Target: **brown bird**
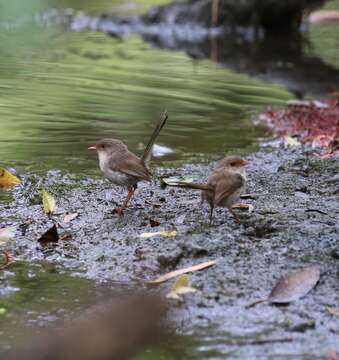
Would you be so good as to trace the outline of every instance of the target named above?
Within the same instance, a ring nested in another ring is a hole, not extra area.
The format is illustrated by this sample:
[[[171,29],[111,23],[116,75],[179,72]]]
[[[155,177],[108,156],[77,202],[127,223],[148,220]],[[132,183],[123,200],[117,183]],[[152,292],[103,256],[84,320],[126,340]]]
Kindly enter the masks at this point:
[[[181,182],[177,185],[180,187],[203,190],[201,196],[203,202],[207,201],[210,206],[210,224],[212,221],[214,208],[218,206],[227,208],[232,214],[237,222],[240,222],[237,216],[232,209],[232,205],[239,199],[240,195],[244,192],[246,184],[246,177],[245,166],[250,162],[238,156],[227,156],[218,162],[213,172],[207,180],[206,184],[190,183]]]
[[[117,208],[117,213],[121,216],[126,208],[136,189],[138,182],[143,181],[151,182],[153,176],[146,164],[148,158],[155,141],[168,118],[167,112],[165,110],[159,122],[154,130],[141,158],[129,151],[127,147],[122,141],[115,139],[103,139],[94,145],[88,148],[90,150],[96,150],[98,154],[99,166],[105,177],[115,184],[122,187],[127,188],[128,192],[127,196],[121,207]]]

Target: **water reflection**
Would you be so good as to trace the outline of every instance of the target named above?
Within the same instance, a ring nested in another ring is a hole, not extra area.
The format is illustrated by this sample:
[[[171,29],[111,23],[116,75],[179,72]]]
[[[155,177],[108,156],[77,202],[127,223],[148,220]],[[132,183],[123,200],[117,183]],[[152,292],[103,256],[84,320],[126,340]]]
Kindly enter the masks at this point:
[[[19,167],[20,171],[31,169],[37,171],[53,167],[67,170],[80,171],[96,169],[96,162],[87,153],[88,144],[104,136],[114,136],[124,140],[134,151],[138,151],[140,144],[145,143],[160,112],[165,108],[170,112],[170,121],[159,139],[159,144],[173,149],[174,153],[159,159],[164,160],[186,160],[208,154],[219,154],[238,148],[252,146],[258,136],[262,136],[265,131],[251,125],[250,114],[266,105],[283,104],[292,96],[281,87],[273,85],[222,69],[209,61],[196,62],[182,53],[153,49],[136,36],[124,40],[114,39],[105,34],[86,32],[78,33],[67,31],[62,24],[45,27],[28,21],[22,26],[3,32],[0,38],[0,47],[2,55],[0,62],[1,83],[0,88],[0,162]]]

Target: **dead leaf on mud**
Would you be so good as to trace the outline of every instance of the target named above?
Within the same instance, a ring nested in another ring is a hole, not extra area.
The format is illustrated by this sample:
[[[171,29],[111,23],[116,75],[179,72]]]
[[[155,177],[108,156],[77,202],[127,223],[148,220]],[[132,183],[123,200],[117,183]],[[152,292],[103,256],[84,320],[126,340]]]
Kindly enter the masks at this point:
[[[177,235],[177,231],[175,230],[162,230],[164,231],[152,232],[148,232],[140,234],[140,238],[147,239],[156,236],[173,237]]]
[[[58,233],[56,225],[54,224],[51,228],[44,233],[38,240],[38,241],[41,245],[45,245],[49,243],[56,243],[58,242],[60,238]]]
[[[334,309],[329,307],[327,307],[327,311],[331,314],[337,317],[339,317],[339,310]]]
[[[165,178],[161,178],[161,182],[166,185],[171,186],[177,186],[181,183],[190,183],[194,182],[194,178],[190,176],[170,176],[172,177]]]
[[[189,293],[196,292],[197,290],[189,286],[189,279],[188,275],[184,274],[177,278],[173,285],[172,284],[171,292],[166,295],[167,298],[176,299],[180,299],[180,295],[183,295]]]
[[[158,220],[150,218],[149,220],[150,224],[151,227],[155,227],[160,226],[161,222]]]
[[[246,204],[238,203],[240,204],[236,204],[232,205],[232,209],[237,209],[246,210],[250,213],[252,213],[254,210],[254,206],[250,204]]]
[[[4,262],[2,263],[0,263],[0,270],[2,270],[9,266],[9,265],[13,263],[13,256],[9,251],[3,250],[1,251],[0,252],[1,254],[4,258]]]
[[[0,229],[0,244],[8,241],[14,239],[15,235],[16,229],[15,227],[6,227],[8,228],[4,228]]]
[[[215,259],[211,261],[205,262],[200,264],[185,268],[173,271],[159,277],[155,280],[148,282],[150,284],[159,284],[164,282],[170,279],[186,273],[192,272],[208,268],[216,264],[216,263]]]
[[[290,136],[285,136],[284,139],[285,144],[292,147],[295,146],[300,146],[301,144],[297,139]]]
[[[4,168],[0,168],[0,187],[5,188],[10,188],[15,186],[21,183],[21,181],[15,176],[5,169]]]
[[[65,215],[65,216],[63,220],[64,223],[68,223],[75,219],[77,217],[78,217],[79,214],[77,213],[73,213]]]
[[[42,189],[43,200],[43,204],[44,212],[48,215],[50,216],[51,215],[55,212],[56,206],[56,202],[54,197],[45,190],[47,189]]]
[[[320,270],[319,266],[315,265],[311,265],[282,277],[279,280],[272,290],[268,297],[255,302],[247,306],[248,309],[260,303],[265,302],[269,302],[275,304],[286,304],[299,299],[305,296],[308,292],[312,290],[318,282],[320,277]]]

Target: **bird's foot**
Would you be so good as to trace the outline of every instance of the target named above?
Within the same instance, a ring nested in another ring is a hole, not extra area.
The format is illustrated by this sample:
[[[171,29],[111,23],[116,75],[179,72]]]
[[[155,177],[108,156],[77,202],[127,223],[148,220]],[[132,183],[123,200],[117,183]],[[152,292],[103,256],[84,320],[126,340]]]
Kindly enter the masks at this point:
[[[122,217],[124,214],[124,209],[122,207],[118,207],[116,208],[115,209],[116,214],[117,213],[119,217]]]

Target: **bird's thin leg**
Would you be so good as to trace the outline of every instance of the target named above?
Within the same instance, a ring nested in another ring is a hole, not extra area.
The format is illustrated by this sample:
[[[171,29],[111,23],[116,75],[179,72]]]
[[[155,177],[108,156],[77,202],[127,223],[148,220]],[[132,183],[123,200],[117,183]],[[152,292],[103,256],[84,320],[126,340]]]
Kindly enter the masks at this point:
[[[241,222],[239,218],[236,213],[231,209],[233,208],[229,208],[229,210],[235,219],[235,220],[239,225]]]
[[[124,201],[121,207],[116,209],[119,216],[122,216],[124,212],[124,211],[128,206],[128,204],[134,193],[137,187],[136,186],[132,186],[134,187],[129,188],[127,196]]]
[[[211,204],[210,209],[210,214],[209,225],[211,226],[212,225],[213,215],[214,208],[213,204]]]

